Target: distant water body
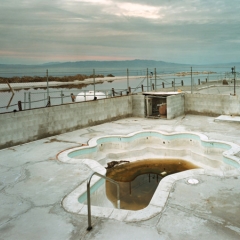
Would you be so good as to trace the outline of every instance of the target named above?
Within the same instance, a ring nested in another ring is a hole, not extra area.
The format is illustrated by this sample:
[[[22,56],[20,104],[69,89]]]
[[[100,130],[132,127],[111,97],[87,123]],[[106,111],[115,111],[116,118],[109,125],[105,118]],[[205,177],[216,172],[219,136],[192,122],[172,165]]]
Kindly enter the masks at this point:
[[[48,69],[48,76],[73,76],[78,74],[82,74],[89,75],[93,74],[93,68],[89,68],[65,67],[41,65],[37,66],[20,65],[20,66],[15,65],[13,66],[8,66],[0,65],[0,77],[11,77],[16,76],[20,77],[25,76],[42,76],[40,77],[46,76],[46,72]],[[147,68],[139,67],[135,67],[125,68],[121,67],[117,68],[100,67],[94,69],[96,75],[102,75],[106,76],[109,74],[116,76],[127,76],[127,68],[130,76],[142,76],[147,74]],[[157,74],[168,74],[180,72],[190,72],[191,68],[187,66],[182,66],[166,67],[160,66],[156,68]],[[196,72],[206,71],[210,71],[219,73],[223,73],[231,70],[224,68],[214,68],[210,66],[202,67],[195,66],[192,70]],[[155,67],[148,67],[149,74],[155,72]]]

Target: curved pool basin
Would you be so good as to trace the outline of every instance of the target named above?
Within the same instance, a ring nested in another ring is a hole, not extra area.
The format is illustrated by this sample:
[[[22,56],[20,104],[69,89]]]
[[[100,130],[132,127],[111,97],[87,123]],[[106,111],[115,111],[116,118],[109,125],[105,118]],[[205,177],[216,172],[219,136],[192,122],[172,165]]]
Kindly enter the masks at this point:
[[[63,162],[70,163],[84,163],[94,171],[104,175],[106,174],[106,166],[109,161],[126,160],[131,162],[139,160],[150,159],[181,159],[188,161],[201,167],[201,169],[195,169],[182,172],[167,176],[160,182],[148,206],[141,210],[137,211],[114,209],[107,207],[92,206],[92,215],[97,216],[113,218],[118,220],[131,221],[143,220],[153,216],[161,212],[167,200],[170,191],[175,181],[182,179],[187,178],[201,174],[220,176],[226,175],[230,176],[235,174],[239,175],[240,163],[240,159],[236,154],[240,152],[240,147],[233,143],[221,141],[210,140],[203,134],[187,132],[170,133],[166,133],[158,131],[142,131],[125,135],[96,137],[88,141],[88,146],[84,146],[70,149],[62,152],[58,155],[58,159]],[[65,209],[71,212],[82,214],[87,214],[87,210],[86,205],[78,202],[78,198],[86,195],[86,182],[85,182],[63,199],[62,203]],[[99,181],[99,177],[94,176],[91,182],[94,186]]]

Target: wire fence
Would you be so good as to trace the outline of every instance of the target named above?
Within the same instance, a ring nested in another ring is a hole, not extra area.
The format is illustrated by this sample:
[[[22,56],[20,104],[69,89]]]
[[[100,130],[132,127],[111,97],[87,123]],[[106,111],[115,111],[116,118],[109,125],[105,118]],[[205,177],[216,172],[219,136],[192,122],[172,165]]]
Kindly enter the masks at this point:
[[[186,67],[182,69],[170,69],[160,70],[155,68],[135,69],[115,69],[107,70],[101,69],[97,71],[93,70],[85,74],[80,74],[77,72],[63,71],[53,72],[46,70],[42,72],[29,72],[26,77],[22,72],[14,71],[11,72],[5,71],[0,72],[0,113],[16,111],[29,110],[35,108],[49,107],[55,105],[68,104],[77,102],[94,100],[104,98],[108,98],[125,95],[133,94],[146,91],[187,91],[192,93],[231,94],[235,95],[240,94],[239,81],[240,74],[236,71],[235,67],[232,69],[228,67],[199,67]]]

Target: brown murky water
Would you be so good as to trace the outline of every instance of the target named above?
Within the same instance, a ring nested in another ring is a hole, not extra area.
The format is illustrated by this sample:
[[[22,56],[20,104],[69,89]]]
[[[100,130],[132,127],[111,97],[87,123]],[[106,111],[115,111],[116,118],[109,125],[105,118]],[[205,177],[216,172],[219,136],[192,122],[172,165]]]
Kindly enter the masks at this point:
[[[107,170],[106,176],[118,182],[120,186],[120,195],[121,209],[136,210],[142,209],[146,207],[149,203],[158,185],[162,178],[168,175],[187,170],[199,168],[198,166],[191,163],[187,161],[179,159],[147,159],[130,163],[126,163]],[[117,187],[110,182],[106,181],[106,194],[109,200],[117,207]]]

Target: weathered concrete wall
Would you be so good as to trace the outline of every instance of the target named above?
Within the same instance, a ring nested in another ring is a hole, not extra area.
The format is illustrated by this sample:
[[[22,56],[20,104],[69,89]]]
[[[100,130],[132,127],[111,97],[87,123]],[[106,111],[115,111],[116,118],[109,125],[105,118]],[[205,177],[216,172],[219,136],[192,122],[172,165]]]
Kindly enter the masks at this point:
[[[68,104],[44,108],[8,113],[4,114],[0,114],[0,149],[23,143],[66,132],[75,130],[84,127],[98,124],[109,121],[132,116],[132,95],[129,96],[117,97],[109,99],[103,99],[95,101],[82,102],[78,103]]]
[[[184,94],[177,94],[179,95],[175,95],[169,96],[167,98],[167,119],[172,119],[179,116],[184,115],[185,109],[185,99]]]
[[[185,94],[185,113],[199,114],[212,116],[223,115],[221,114],[228,115],[240,115],[240,101],[239,96],[226,95],[202,94]]]
[[[117,97],[109,99],[103,99],[95,101],[83,102],[30,110],[1,114],[0,115],[0,149],[55,135],[74,130],[84,127],[98,124],[118,119],[132,116],[139,117],[145,117],[145,108],[144,95],[130,95],[128,96]],[[167,97],[167,118],[171,119],[186,113],[198,114],[214,116],[223,114],[230,115],[240,115],[240,96],[203,94],[186,94],[185,95],[181,94]]]
[[[138,94],[140,95],[132,95],[132,115],[135,117],[145,117],[145,99],[144,95],[142,95]]]

